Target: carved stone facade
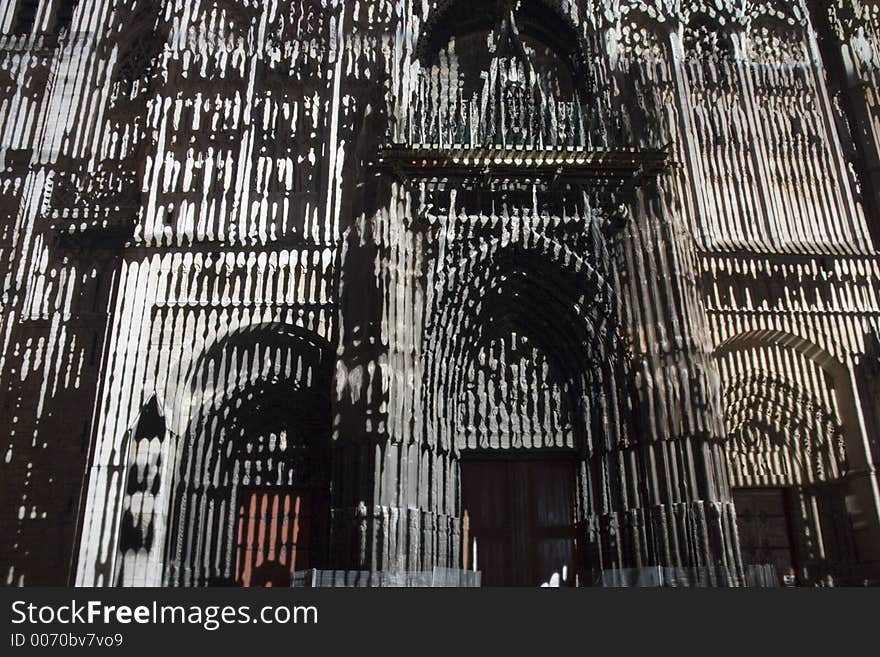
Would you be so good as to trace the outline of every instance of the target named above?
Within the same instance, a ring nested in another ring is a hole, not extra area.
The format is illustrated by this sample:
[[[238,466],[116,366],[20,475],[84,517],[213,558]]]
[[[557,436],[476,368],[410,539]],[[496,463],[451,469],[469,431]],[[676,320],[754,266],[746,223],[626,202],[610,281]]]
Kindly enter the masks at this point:
[[[385,573],[481,569],[485,583],[632,583],[656,570],[671,584],[744,585],[754,565],[771,564],[803,585],[880,583],[880,404],[880,2],[855,0],[119,0],[5,0],[0,9],[0,425],[0,576],[5,584],[153,585],[290,584],[291,570]]]

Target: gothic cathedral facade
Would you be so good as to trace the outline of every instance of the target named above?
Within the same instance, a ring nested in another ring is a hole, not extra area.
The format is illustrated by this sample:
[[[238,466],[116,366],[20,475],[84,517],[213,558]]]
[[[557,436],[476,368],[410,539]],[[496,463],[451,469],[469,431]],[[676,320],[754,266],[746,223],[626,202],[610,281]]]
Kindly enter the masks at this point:
[[[303,571],[322,574],[479,573],[483,584],[747,585],[766,569],[805,586],[880,582],[880,1],[853,0],[3,0],[0,7],[0,580],[7,585],[166,586],[291,585]]]

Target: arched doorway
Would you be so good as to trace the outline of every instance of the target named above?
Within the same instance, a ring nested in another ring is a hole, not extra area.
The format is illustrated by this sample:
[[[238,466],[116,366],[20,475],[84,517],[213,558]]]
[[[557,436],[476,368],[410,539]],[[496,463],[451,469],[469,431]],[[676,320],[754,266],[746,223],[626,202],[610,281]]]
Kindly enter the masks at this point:
[[[329,528],[330,418],[331,361],[325,341],[302,329],[274,325],[254,328],[231,335],[211,349],[200,364],[193,386],[198,405],[187,432],[178,465],[169,552],[172,557],[165,577],[170,585],[290,586],[294,572],[322,566],[327,554]]]
[[[799,585],[821,585],[858,583],[858,537],[849,506],[852,500],[851,479],[855,441],[847,435],[846,418],[852,398],[842,364],[814,344],[791,334],[767,331],[742,334],[727,341],[716,352],[721,372],[729,474],[736,508],[743,559],[747,571],[760,564],[774,565],[779,581]]]
[[[433,432],[449,449],[458,496],[457,513],[466,518],[463,551],[464,566],[482,571],[484,585],[560,585],[586,581],[614,556],[598,535],[587,528],[597,523],[597,509],[614,507],[621,499],[598,482],[609,481],[611,461],[605,447],[619,446],[623,425],[614,390],[626,380],[623,355],[615,350],[613,293],[595,267],[544,235],[525,232],[517,244],[492,241],[468,255],[458,266],[444,269],[432,327],[425,406],[429,409]]]
[[[460,282],[480,295],[480,303],[469,312],[462,310],[455,329],[457,370],[450,378],[455,439],[461,482],[461,513],[468,517],[467,558],[482,574],[484,585],[533,586],[551,584],[574,584],[577,571],[578,491],[589,487],[589,475],[580,479],[577,464],[593,437],[603,431],[589,421],[597,406],[590,383],[600,378],[593,355],[596,327],[583,317],[582,303],[602,297],[597,282],[537,249],[507,247],[471,270],[472,276]]]

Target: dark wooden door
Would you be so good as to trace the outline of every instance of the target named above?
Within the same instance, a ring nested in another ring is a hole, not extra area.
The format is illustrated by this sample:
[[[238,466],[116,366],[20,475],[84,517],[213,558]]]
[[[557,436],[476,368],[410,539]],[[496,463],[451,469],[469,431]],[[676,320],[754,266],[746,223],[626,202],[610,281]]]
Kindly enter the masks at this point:
[[[283,490],[268,488],[243,488],[239,495],[236,537],[236,582],[244,587],[257,586],[291,586],[292,572],[310,568],[314,504],[312,491],[308,489]]]
[[[551,582],[555,575],[561,584],[571,584],[575,575],[573,497],[575,474],[573,463],[566,460],[485,460],[469,459],[461,462],[463,507],[469,518],[469,549],[472,560],[474,548],[476,552],[476,566],[482,573],[482,583],[487,586],[536,586]]]
[[[779,488],[762,488],[758,489],[739,489],[732,491],[737,512],[737,522],[743,561],[747,565],[774,564],[780,577],[790,574],[795,570],[796,566],[790,531],[790,523],[788,515],[788,502],[785,489]]]

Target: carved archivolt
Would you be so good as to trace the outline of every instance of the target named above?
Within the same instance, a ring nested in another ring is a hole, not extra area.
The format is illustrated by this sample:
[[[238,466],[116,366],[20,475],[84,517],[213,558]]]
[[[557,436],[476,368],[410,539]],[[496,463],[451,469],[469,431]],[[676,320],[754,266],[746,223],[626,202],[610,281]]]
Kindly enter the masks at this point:
[[[762,485],[806,485],[838,480],[847,473],[847,459],[842,425],[833,406],[805,388],[808,382],[797,383],[759,369],[728,376],[723,390],[724,418],[729,437],[727,446],[732,482],[739,486]],[[756,361],[760,360],[759,352],[746,352]]]

